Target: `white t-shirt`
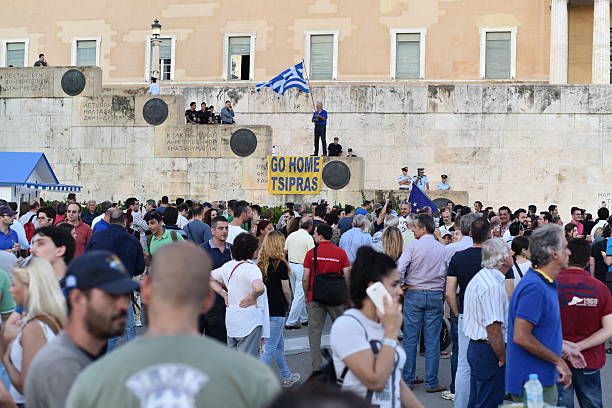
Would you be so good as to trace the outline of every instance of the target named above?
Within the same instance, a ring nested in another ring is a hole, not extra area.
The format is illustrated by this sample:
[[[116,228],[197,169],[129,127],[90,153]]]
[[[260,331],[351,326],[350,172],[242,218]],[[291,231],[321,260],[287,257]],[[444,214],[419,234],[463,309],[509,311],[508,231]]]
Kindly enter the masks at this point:
[[[93,229],[94,226],[100,221],[104,218],[105,214],[106,213],[103,213],[93,219],[92,221],[91,228]]]
[[[517,269],[516,264],[513,264],[512,269],[512,270],[514,274],[514,286],[516,287],[522,278],[521,275],[525,276],[525,274],[531,266],[532,265],[530,261],[526,261],[526,262],[518,264],[518,266],[520,269],[520,275],[518,270]]]
[[[304,229],[301,228],[289,234],[285,242],[285,249],[288,253],[288,259],[290,263],[303,264],[306,253],[311,249],[314,248],[314,241],[311,235]]]
[[[270,318],[266,316],[267,306],[267,297],[265,293],[257,298],[257,305],[246,308],[240,308],[239,303],[252,291],[252,283],[256,280],[260,280],[263,282],[262,274],[258,266],[251,261],[243,261],[231,260],[219,268],[212,271],[211,274],[212,278],[218,281],[222,281],[227,289],[229,306],[226,311],[226,322],[227,334],[229,337],[240,338],[248,335],[258,326],[264,326],[264,322]],[[240,262],[240,266],[236,267]]]
[[[185,217],[179,213],[178,215],[177,222],[177,226],[182,229],[186,228],[185,227],[189,222],[189,220]]]
[[[246,231],[239,226],[235,226],[230,224],[229,226],[228,224],[228,233],[227,242],[231,244],[233,244],[234,239],[240,234],[243,233],[247,233],[247,231]]]
[[[381,323],[370,320],[360,311],[356,309],[349,309],[333,323],[330,335],[330,342],[336,375],[340,377],[346,366],[343,359],[353,354],[366,350],[372,350],[371,342],[375,344],[377,351],[381,349],[384,336],[384,329]],[[373,392],[371,404],[382,408],[391,407],[400,407],[400,387],[402,376],[402,372],[406,359],[406,355],[402,346],[398,343],[395,353],[394,367],[383,391]],[[349,370],[344,379],[342,390],[352,391],[364,398],[367,396],[367,387]]]

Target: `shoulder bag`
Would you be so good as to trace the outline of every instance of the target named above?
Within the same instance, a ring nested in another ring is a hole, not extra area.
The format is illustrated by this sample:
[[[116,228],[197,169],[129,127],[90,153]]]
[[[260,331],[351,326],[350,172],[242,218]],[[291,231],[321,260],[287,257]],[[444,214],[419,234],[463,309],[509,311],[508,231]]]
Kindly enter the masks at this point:
[[[328,273],[317,273],[317,252],[318,246],[315,246],[314,250],[313,269],[313,285],[312,289],[313,293],[313,300],[324,305],[337,306],[344,304],[347,300],[348,296],[348,288],[343,272],[337,273],[332,272]]]

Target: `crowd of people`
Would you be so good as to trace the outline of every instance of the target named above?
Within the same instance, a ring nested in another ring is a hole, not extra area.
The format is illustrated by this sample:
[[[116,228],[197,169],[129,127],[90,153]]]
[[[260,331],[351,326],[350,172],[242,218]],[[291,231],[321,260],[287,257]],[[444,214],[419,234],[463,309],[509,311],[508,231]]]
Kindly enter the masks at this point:
[[[423,407],[412,391],[422,383],[427,393],[438,393],[457,407],[498,407],[506,398],[522,402],[526,397],[524,384],[535,374],[542,385],[544,402],[572,407],[575,394],[582,407],[603,407],[600,371],[606,361],[606,344],[612,336],[612,301],[608,273],[612,260],[612,220],[606,207],[599,208],[596,221],[589,220],[582,208],[571,208],[571,220],[565,225],[555,205],[539,213],[534,205],[512,211],[505,205],[495,211],[476,200],[472,208],[451,203],[435,211],[426,206],[415,212],[409,202],[400,203],[396,212],[390,201],[342,207],[321,202],[307,204],[287,203],[281,214],[241,200],[200,202],[179,198],[141,201],[132,197],[121,203],[87,201],[82,207],[72,193],[65,203],[9,203],[0,199],[0,314],[3,323],[0,339],[0,407],[91,407],[151,405],[267,407],[295,398],[295,391],[280,392],[286,387],[335,399],[347,391],[368,404],[381,407]],[[313,375],[305,379],[286,362],[284,331],[307,327]],[[438,377],[441,358],[451,358],[451,384],[441,384]],[[450,323],[451,353],[441,349],[441,338],[447,319]],[[332,322],[329,351],[320,348],[326,318]],[[422,377],[417,376],[419,348],[426,360]],[[372,292],[375,285],[384,292],[378,303]]]

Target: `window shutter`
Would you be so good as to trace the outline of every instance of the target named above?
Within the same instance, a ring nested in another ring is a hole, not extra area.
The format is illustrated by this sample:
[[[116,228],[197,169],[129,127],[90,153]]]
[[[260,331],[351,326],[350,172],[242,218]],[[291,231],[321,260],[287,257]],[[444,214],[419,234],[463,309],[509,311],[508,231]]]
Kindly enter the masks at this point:
[[[25,43],[22,42],[18,43],[6,43],[6,66],[12,65],[15,67],[23,67],[24,63]]]
[[[159,53],[159,58],[162,59],[171,59],[171,55],[172,55],[171,51],[172,45],[172,40],[168,38],[164,39],[160,39]]]
[[[250,55],[250,48],[251,38],[247,36],[243,37],[229,37],[229,55]]]
[[[488,32],[486,35],[486,50],[485,59],[486,63],[485,72],[485,78],[489,78],[493,79],[498,78],[511,78],[511,32]]]
[[[420,34],[416,33],[412,34],[397,34],[396,47],[396,79],[416,79],[420,78]]]
[[[95,40],[84,40],[82,41],[77,41],[77,45],[76,66],[96,66],[96,45],[97,45]]]
[[[333,79],[333,48],[334,46],[333,35],[329,34],[330,35],[311,35],[310,40],[310,78],[314,80],[329,80]]]

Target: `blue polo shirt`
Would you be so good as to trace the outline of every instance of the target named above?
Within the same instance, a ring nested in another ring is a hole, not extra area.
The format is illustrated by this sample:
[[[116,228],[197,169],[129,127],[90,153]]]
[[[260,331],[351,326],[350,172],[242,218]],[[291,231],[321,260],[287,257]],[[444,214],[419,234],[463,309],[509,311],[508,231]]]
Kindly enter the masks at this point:
[[[524,383],[528,380],[529,374],[536,373],[543,386],[551,386],[556,384],[558,375],[554,364],[541,360],[514,343],[513,339],[515,318],[521,318],[535,325],[531,333],[545,346],[560,357],[562,349],[562,333],[560,313],[556,281],[550,281],[540,273],[530,268],[518,284],[512,296],[509,307],[508,324],[507,360],[505,372],[505,391],[515,395],[522,395]]]
[[[213,262],[213,269],[217,269],[227,262],[233,259],[231,252],[232,245],[226,242],[225,247],[223,252],[220,251],[218,247],[216,247],[212,239],[209,240],[200,245],[211,257]]]
[[[8,233],[7,235],[0,231],[0,250],[3,250],[12,249],[15,243],[20,241],[19,240],[17,232],[9,228]]]
[[[313,114],[312,119],[315,119],[315,115],[317,115],[317,114],[325,118],[325,120],[321,120],[314,122],[315,124],[315,126],[325,126],[326,124],[326,120],[328,116],[327,112],[326,110],[322,110],[319,114],[316,110]]]

